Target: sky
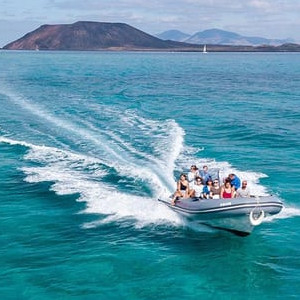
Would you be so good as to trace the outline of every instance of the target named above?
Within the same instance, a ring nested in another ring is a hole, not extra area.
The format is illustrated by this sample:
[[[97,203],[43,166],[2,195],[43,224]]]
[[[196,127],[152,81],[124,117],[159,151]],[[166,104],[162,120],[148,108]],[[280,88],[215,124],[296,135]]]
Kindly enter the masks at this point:
[[[215,28],[231,31],[247,36],[255,36],[280,39],[291,38],[296,42],[300,43],[300,0],[20,0],[19,0],[0,0],[0,47],[21,37],[25,34],[44,24],[66,24],[78,21],[89,21],[125,23],[153,35],[172,29],[176,29],[186,33],[191,34],[208,29]]]

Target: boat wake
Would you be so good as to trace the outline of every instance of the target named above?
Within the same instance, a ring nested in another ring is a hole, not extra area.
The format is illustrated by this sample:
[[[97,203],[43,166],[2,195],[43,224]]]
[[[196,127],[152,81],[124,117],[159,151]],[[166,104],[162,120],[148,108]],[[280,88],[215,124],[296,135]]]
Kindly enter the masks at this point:
[[[295,217],[299,217],[300,215],[300,209],[295,207],[283,207],[282,211],[279,213],[275,215],[266,217],[264,220],[264,222],[271,222],[277,219],[285,219]]]
[[[169,223],[175,225],[181,225],[185,222],[173,211],[157,202],[158,197],[167,197],[175,188],[175,175],[188,168],[190,164],[207,165],[211,168],[217,168],[221,170],[221,177],[233,172],[243,179],[247,179],[252,190],[261,195],[267,193],[266,188],[259,184],[259,179],[267,175],[250,171],[244,172],[234,169],[228,162],[218,162],[212,159],[199,158],[198,150],[184,144],[184,130],[173,120],[150,120],[139,115],[133,110],[119,111],[111,107],[98,104],[88,104],[84,107],[85,111],[84,117],[80,117],[80,111],[77,115],[57,112],[53,109],[44,107],[6,89],[5,95],[10,103],[19,108],[20,116],[16,115],[16,119],[25,117],[32,122],[24,131],[17,131],[16,127],[7,134],[0,136],[0,143],[22,146],[26,148],[27,152],[24,156],[24,166],[22,170],[26,176],[24,180],[30,183],[45,182],[51,182],[51,190],[60,195],[79,194],[78,201],[86,201],[86,209],[81,213],[94,213],[104,216],[100,221],[82,225],[87,228],[98,226],[104,222],[126,218],[135,219],[135,226],[146,226],[150,224]]]
[[[0,143],[6,143],[12,145],[20,145],[25,147],[29,150],[24,157],[25,160],[35,164],[35,166],[28,166],[20,168],[26,175],[24,180],[29,183],[50,182],[52,191],[59,195],[64,195],[79,194],[77,201],[82,201],[86,202],[86,209],[80,213],[95,213],[107,216],[100,223],[96,222],[83,225],[86,227],[92,227],[106,222],[123,218],[132,218],[137,220],[136,226],[148,225],[152,223],[158,224],[168,222],[175,224],[181,223],[180,218],[166,207],[161,206],[158,202],[151,197],[146,195],[137,195],[132,189],[133,187],[128,188],[129,183],[119,174],[124,173],[121,167],[115,181],[108,181],[106,177],[111,177],[114,171],[105,164],[101,159],[51,147],[34,145],[23,141],[19,141],[4,137],[0,137]],[[140,177],[144,178],[145,174],[142,173]]]

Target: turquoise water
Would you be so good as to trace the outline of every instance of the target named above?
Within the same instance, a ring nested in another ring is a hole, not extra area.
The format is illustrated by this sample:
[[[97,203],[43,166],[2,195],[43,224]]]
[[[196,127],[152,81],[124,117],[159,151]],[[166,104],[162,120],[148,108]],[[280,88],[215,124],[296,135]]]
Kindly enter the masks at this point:
[[[1,299],[260,299],[299,298],[300,294],[300,221],[299,188],[300,132],[300,54],[243,53],[209,54],[188,53],[0,52],[0,218],[1,222],[0,253]],[[234,172],[249,182],[252,192],[258,194],[278,194],[283,200],[286,206],[280,215],[268,219],[249,236],[244,238],[204,227],[195,227],[155,200],[160,195],[168,195],[173,189],[177,175],[192,164],[220,168],[223,174]]]

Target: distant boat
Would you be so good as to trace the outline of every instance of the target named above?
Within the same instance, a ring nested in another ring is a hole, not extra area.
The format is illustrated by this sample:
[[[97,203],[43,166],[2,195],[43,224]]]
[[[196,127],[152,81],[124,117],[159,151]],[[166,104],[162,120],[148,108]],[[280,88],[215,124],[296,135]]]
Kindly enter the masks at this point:
[[[35,51],[39,51],[39,49],[38,45],[36,45],[35,50]]]
[[[203,48],[203,53],[207,53],[207,50],[206,43]]]

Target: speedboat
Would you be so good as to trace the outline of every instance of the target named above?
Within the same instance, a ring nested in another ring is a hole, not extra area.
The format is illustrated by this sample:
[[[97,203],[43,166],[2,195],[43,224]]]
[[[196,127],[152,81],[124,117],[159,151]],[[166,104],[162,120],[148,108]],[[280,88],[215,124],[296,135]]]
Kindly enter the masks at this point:
[[[253,228],[261,224],[264,218],[269,215],[277,214],[283,209],[283,204],[277,196],[272,195],[268,196],[262,196],[242,197],[227,199],[211,199],[189,198],[178,198],[173,206],[170,200],[157,199],[179,214],[185,217],[189,221],[207,225],[211,227],[228,231],[240,236],[247,236],[252,232]]]

